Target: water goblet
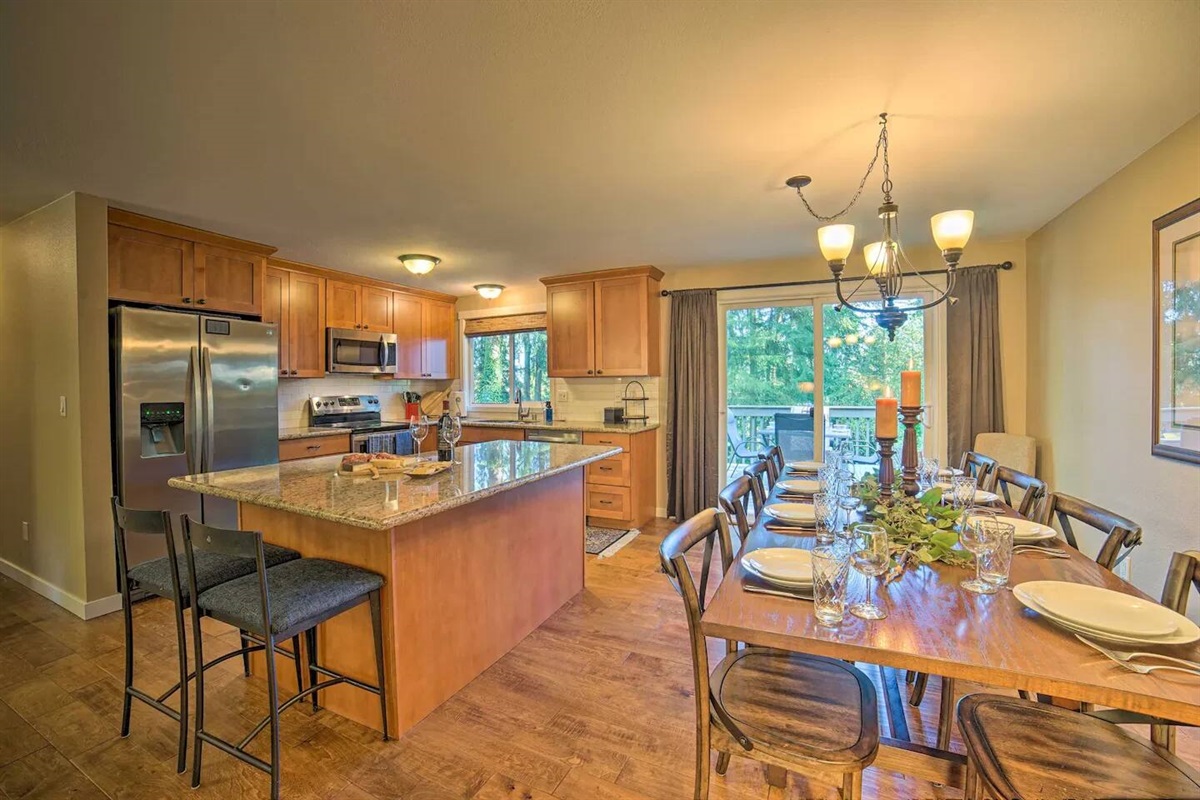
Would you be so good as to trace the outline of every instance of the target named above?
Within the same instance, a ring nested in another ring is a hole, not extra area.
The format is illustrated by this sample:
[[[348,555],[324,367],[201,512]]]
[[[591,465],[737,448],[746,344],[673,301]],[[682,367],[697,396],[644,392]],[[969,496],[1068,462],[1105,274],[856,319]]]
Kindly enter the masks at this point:
[[[973,515],[969,514],[964,516],[959,535],[960,543],[975,556],[976,574],[974,578],[961,581],[960,586],[970,592],[981,594],[994,594],[997,590],[997,586],[982,578],[983,557],[995,549],[1000,533],[997,520],[987,515]]]
[[[850,562],[856,571],[864,575],[868,581],[867,597],[864,601],[851,606],[850,610],[853,615],[866,620],[876,620],[886,618],[887,612],[873,601],[871,578],[881,578],[886,572],[890,563],[890,549],[887,532],[882,526],[871,524],[857,525],[853,531],[855,539],[854,549],[851,553]]]
[[[849,571],[848,551],[842,551],[835,547],[819,546],[812,550],[814,612],[819,624],[827,626],[834,626],[840,623],[844,618]]]
[[[951,478],[951,497],[954,508],[968,512],[973,508],[977,486],[976,479],[970,476],[960,475]]]

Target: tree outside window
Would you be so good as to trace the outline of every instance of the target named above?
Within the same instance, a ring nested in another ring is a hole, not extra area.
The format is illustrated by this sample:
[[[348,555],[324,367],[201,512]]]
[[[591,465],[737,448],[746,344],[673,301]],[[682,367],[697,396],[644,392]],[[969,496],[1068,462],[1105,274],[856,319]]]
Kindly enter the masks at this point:
[[[470,401],[472,405],[514,404],[518,388],[525,403],[550,401],[550,391],[547,362],[547,336],[544,330],[470,337],[469,341],[470,357]]]

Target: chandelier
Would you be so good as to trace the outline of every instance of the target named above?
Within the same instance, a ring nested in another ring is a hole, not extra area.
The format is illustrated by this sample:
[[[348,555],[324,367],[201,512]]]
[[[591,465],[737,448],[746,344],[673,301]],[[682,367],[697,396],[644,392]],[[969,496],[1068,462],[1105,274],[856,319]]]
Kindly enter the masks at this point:
[[[881,128],[874,155],[853,197],[845,208],[830,216],[819,215],[805,198],[803,189],[813,181],[809,176],[797,176],[787,180],[786,184],[796,190],[809,214],[821,222],[834,222],[849,212],[858,200],[881,155],[883,178],[881,186],[883,201],[877,213],[882,222],[882,238],[863,247],[867,273],[847,295],[843,293],[842,274],[854,245],[855,225],[832,224],[817,228],[818,244],[834,278],[839,310],[847,308],[856,313],[874,317],[878,324],[887,331],[889,340],[894,340],[896,331],[906,321],[908,312],[929,309],[945,301],[956,302],[952,294],[955,284],[957,266],[972,231],[974,214],[971,210],[946,211],[931,217],[932,234],[945,262],[946,285],[943,291],[926,279],[924,273],[914,268],[908,258],[900,241],[898,204],[893,201],[888,148],[887,113],[880,113]],[[929,288],[938,293],[936,299],[918,306],[899,305],[906,275],[919,277]],[[853,301],[867,281],[875,281],[881,299],[878,308],[857,304]]]

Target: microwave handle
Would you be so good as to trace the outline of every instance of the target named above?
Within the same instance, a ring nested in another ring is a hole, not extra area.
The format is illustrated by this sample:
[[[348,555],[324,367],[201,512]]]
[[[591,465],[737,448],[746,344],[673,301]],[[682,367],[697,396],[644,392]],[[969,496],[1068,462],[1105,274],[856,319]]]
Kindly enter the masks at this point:
[[[380,339],[379,364],[381,371],[386,371],[388,356],[388,349],[385,336],[381,335]]]

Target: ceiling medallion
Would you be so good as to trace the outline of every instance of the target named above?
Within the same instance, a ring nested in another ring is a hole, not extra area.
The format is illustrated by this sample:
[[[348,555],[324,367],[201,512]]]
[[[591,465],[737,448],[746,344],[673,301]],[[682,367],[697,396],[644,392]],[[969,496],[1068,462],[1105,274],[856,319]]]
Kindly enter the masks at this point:
[[[912,266],[899,240],[898,204],[893,201],[888,148],[887,113],[880,113],[881,129],[873,157],[853,197],[845,208],[829,217],[817,214],[804,196],[803,189],[813,181],[809,176],[798,176],[788,179],[786,184],[796,190],[809,214],[823,222],[833,222],[846,214],[854,207],[881,154],[883,163],[882,202],[877,212],[882,221],[882,239],[863,247],[867,273],[847,296],[843,294],[842,273],[854,244],[855,226],[848,224],[826,225],[817,229],[818,243],[834,278],[839,310],[847,308],[856,313],[874,317],[878,324],[887,331],[889,340],[894,340],[896,331],[906,321],[908,312],[929,309],[945,301],[956,302],[952,294],[955,284],[957,266],[972,231],[974,214],[971,210],[946,211],[931,217],[932,234],[945,262],[946,287],[942,292]],[[905,274],[917,276],[939,295],[934,300],[919,306],[902,307],[896,304],[902,295]],[[882,305],[876,309],[851,302],[868,279],[875,279]]]

